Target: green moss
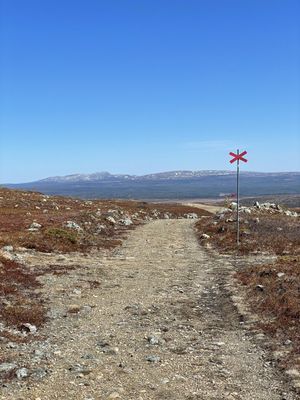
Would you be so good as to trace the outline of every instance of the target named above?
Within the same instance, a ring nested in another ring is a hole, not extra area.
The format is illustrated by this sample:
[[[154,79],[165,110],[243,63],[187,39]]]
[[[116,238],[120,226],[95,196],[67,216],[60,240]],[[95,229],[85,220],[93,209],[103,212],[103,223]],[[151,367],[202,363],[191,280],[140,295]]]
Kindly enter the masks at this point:
[[[60,228],[51,228],[46,231],[46,235],[52,238],[61,239],[68,241],[74,244],[77,243],[77,238],[78,240],[77,234],[68,230]]]

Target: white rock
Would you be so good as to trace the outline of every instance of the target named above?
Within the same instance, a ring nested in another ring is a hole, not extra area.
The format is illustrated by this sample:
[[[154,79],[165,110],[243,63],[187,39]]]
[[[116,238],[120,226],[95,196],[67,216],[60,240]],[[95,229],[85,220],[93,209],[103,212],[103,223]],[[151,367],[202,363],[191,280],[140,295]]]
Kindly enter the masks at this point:
[[[14,250],[13,246],[9,245],[2,247],[2,250],[8,252],[12,252]]]
[[[230,206],[228,207],[232,210],[236,210],[237,208],[237,203],[235,202],[231,202]]]
[[[36,222],[33,222],[28,229],[28,231],[38,231],[42,226],[42,225]]]
[[[78,231],[78,232],[83,230],[76,222],[72,221],[67,221],[65,225],[68,228],[73,229],[77,231]]]
[[[116,222],[115,218],[111,217],[113,216],[108,216],[106,219],[107,221],[113,224],[116,224]]]
[[[185,217],[188,219],[198,219],[198,215],[195,213],[187,213],[186,215],[185,213]]]
[[[200,238],[205,239],[209,239],[210,237],[210,236],[204,233],[200,236]]]
[[[147,339],[150,344],[153,345],[158,345],[159,343],[159,339],[155,336],[149,336]]]
[[[146,357],[146,360],[149,362],[153,363],[157,363],[161,361],[160,357],[155,355],[150,355]]]
[[[120,222],[121,224],[125,226],[129,226],[133,224],[133,221],[129,218],[123,218],[125,219],[121,219]]]
[[[99,224],[98,223],[96,232],[99,233],[107,228],[106,227],[106,226],[102,224]]]
[[[20,327],[21,330],[27,332],[25,333],[35,334],[37,332],[37,328],[36,326],[29,323],[23,323]]]
[[[244,213],[249,215],[250,213],[251,215],[251,209],[247,208],[244,208],[243,211]]]
[[[283,213],[286,215],[292,217],[297,217],[298,216],[297,212],[292,211],[288,210]]]
[[[28,372],[29,372],[27,368],[23,367],[24,368],[21,368],[16,371],[16,375],[18,379],[22,379],[27,377],[28,376]]]
[[[300,372],[296,369],[290,369],[286,371],[286,374],[292,378],[299,378],[300,376]]]

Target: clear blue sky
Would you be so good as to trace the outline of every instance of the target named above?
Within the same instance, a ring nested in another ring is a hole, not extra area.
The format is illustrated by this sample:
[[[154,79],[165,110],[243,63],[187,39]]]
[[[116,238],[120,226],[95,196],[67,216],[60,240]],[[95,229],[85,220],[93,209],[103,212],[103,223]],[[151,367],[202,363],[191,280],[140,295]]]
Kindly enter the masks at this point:
[[[49,176],[102,171],[139,174],[178,169],[230,169],[228,152],[239,147],[249,151],[249,164],[242,167],[249,170],[274,171],[300,170],[300,144],[299,140],[300,120],[300,57],[299,34],[300,4],[297,0],[52,0],[1,0],[1,80],[0,95],[1,107],[0,182],[25,182]]]

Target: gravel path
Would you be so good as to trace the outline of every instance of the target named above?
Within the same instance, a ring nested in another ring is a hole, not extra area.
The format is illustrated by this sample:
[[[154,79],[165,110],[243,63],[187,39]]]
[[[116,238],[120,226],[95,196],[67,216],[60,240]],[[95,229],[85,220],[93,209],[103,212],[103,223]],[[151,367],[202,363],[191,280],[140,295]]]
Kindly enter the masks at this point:
[[[45,328],[49,337],[47,354],[36,362],[36,366],[46,365],[47,375],[42,379],[28,379],[3,390],[1,399],[32,399],[36,400],[71,399],[89,400],[108,399],[144,400],[159,399],[263,400],[296,399],[292,392],[289,393],[283,377],[271,366],[265,353],[255,342],[249,331],[242,326],[226,289],[228,269],[222,258],[216,258],[200,247],[194,235],[193,220],[161,220],[149,223],[131,232],[123,246],[107,257],[97,255],[61,257],[63,265],[80,264],[80,268],[65,275],[45,275],[44,293],[50,300],[52,318]],[[54,262],[50,256],[33,255],[28,257],[28,262],[34,264]]]

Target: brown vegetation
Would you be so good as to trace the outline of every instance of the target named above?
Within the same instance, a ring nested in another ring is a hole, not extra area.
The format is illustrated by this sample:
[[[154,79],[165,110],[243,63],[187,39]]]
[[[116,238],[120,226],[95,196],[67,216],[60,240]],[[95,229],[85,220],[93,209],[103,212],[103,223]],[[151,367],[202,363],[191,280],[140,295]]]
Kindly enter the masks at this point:
[[[252,211],[250,215],[241,214],[241,231],[240,244],[238,252],[239,256],[246,256],[254,253],[258,255],[261,253],[275,256],[275,262],[256,265],[248,264],[236,273],[236,279],[243,287],[242,291],[246,298],[253,312],[260,316],[260,322],[257,326],[274,338],[277,347],[284,346],[286,355],[282,357],[280,361],[281,365],[300,365],[300,252],[299,217],[293,217],[280,213],[273,213],[269,211]],[[236,228],[235,217],[233,213],[227,212],[222,214],[201,219],[196,226],[199,239],[202,243],[210,243],[221,253],[237,253],[236,236]],[[201,237],[204,233],[210,236],[209,239]]]
[[[40,286],[36,272],[26,270],[26,267],[21,264],[3,257],[0,257],[0,318],[9,326],[17,327],[23,323],[29,323],[40,327],[45,321],[45,307],[41,303],[41,299],[35,294],[34,289]]]
[[[39,193],[0,189],[0,247],[7,245],[30,248],[45,252],[59,251],[63,252],[88,251],[94,248],[112,248],[120,245],[124,232],[150,218],[164,218],[166,214],[171,218],[183,217],[188,213],[194,213],[198,215],[210,215],[206,211],[191,207],[174,204],[158,204],[142,202],[117,200],[99,200],[87,201],[57,196],[53,197],[45,196]],[[81,229],[77,230],[67,227],[67,221],[74,221]],[[28,230],[33,222],[40,224],[42,228],[35,231]],[[125,218],[132,218],[133,225],[125,226],[120,222]],[[116,224],[108,220],[110,216],[116,219]]]
[[[239,254],[245,254],[263,252],[273,253],[278,255],[291,254],[300,254],[300,246],[299,223],[298,218],[289,217],[281,214],[271,214],[258,212],[255,214],[253,213],[248,217],[241,216],[240,233],[240,239]],[[236,227],[235,216],[228,214],[222,219],[215,216],[201,219],[196,225],[197,232],[200,238],[203,233],[210,235],[210,242],[221,252],[227,253],[236,251]]]
[[[154,204],[143,202],[112,200],[87,201],[62,197],[53,197],[45,196],[39,193],[4,189],[0,189],[0,247],[11,246],[15,249],[23,247],[44,252],[68,252],[79,251],[84,253],[94,249],[111,249],[121,244],[126,231],[151,218],[179,218],[188,213],[195,213],[199,215],[209,215],[205,211],[176,204]],[[13,260],[4,252],[0,258],[0,321],[5,322],[6,326],[16,328],[23,323],[29,323],[38,327],[44,324],[46,317],[46,308],[35,291],[41,284],[38,279],[39,275],[49,273],[56,275],[64,274],[78,266],[49,265],[35,270]],[[0,335],[14,337],[14,341],[21,339],[12,333],[4,330]],[[40,225],[35,231],[29,229],[34,222]],[[126,218],[130,219],[131,225],[127,226],[121,222]],[[91,287],[97,287],[100,282],[90,281]],[[71,227],[68,227],[68,221],[71,221]]]
[[[254,312],[261,316],[261,321],[259,325],[265,332],[276,338],[281,345],[293,346],[293,351],[289,356],[289,363],[296,363],[300,368],[300,361],[299,357],[300,353],[300,256],[281,256],[273,264],[265,264],[241,270],[237,272],[236,276],[238,280],[246,289],[246,296]]]

